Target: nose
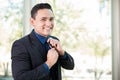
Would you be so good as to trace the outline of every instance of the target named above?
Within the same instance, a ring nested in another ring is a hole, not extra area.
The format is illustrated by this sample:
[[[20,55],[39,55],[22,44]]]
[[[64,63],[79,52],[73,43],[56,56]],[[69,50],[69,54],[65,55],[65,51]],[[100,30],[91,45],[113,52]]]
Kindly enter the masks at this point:
[[[46,21],[46,26],[48,26],[48,27],[52,25],[52,22],[49,20]]]

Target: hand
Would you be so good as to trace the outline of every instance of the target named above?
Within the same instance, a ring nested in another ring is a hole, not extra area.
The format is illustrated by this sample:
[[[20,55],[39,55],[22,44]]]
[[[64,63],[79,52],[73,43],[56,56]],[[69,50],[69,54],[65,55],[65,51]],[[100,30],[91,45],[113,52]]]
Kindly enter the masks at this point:
[[[60,41],[57,40],[52,38],[49,38],[47,41],[51,46],[52,47],[56,49],[59,54],[59,55],[63,56],[64,55],[64,51],[61,46]]]
[[[48,65],[49,69],[57,62],[58,58],[58,52],[54,49],[56,48],[52,48],[48,51],[46,64]]]

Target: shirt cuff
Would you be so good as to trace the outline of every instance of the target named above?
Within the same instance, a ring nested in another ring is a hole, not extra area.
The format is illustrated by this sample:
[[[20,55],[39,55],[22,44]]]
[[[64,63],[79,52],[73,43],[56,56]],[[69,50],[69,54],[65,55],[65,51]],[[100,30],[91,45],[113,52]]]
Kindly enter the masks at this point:
[[[66,51],[63,56],[60,56],[61,59],[66,59],[67,57]]]
[[[43,65],[48,73],[50,73],[50,71],[48,66],[45,62]]]

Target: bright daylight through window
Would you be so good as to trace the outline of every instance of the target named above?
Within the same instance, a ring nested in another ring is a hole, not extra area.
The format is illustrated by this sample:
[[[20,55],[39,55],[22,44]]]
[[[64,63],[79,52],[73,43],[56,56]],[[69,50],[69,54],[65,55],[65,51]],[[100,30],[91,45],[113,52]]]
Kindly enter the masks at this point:
[[[23,0],[0,0],[0,31],[1,29],[0,34],[0,80],[9,80],[13,79],[11,77],[12,73],[11,75],[11,46],[14,40],[15,40],[21,37],[22,35],[22,30],[23,26],[22,24],[22,20],[23,12],[22,14],[23,4]]]

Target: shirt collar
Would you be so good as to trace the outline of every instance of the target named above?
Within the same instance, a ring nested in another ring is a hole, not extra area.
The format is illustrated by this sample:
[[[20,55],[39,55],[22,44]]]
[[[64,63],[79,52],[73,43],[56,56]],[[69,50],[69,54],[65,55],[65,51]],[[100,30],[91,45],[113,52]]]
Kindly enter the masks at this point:
[[[45,43],[49,37],[50,36],[46,37],[45,37],[39,34],[34,31],[35,35],[39,40],[42,44],[46,44]]]

